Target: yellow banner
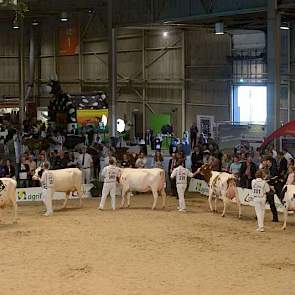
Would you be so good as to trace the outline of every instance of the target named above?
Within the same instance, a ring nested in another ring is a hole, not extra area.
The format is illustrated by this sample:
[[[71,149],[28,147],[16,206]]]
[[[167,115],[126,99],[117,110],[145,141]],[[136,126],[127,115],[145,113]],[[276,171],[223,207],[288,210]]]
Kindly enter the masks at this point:
[[[104,116],[108,117],[108,109],[101,109],[97,110],[78,110],[77,113],[77,123],[82,125],[95,124],[95,125],[99,123],[100,122],[103,115],[106,115]]]

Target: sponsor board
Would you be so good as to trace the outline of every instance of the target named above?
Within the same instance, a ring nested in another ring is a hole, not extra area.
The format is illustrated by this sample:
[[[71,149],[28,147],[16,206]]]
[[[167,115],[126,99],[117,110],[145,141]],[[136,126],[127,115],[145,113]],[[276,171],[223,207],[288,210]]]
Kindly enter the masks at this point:
[[[191,192],[197,192],[203,195],[208,196],[209,194],[209,188],[206,182],[202,180],[192,179],[191,178],[188,191]],[[255,206],[254,201],[251,190],[238,187],[238,191],[239,197],[241,204],[250,206],[254,207]],[[275,202],[277,209],[279,212],[283,212],[283,206],[277,196],[275,194]],[[266,209],[270,209],[269,205],[267,203],[266,205]]]
[[[42,201],[42,189],[39,187],[36,187],[32,188],[20,188],[16,190],[17,203],[18,202],[27,202],[38,201]],[[93,185],[91,184],[89,185],[84,185],[84,196],[87,197],[91,197],[90,190],[91,189]],[[56,192],[54,195],[53,200],[60,200],[65,199],[65,193],[60,192]],[[77,196],[76,194],[70,194],[70,199],[74,199],[78,197]]]

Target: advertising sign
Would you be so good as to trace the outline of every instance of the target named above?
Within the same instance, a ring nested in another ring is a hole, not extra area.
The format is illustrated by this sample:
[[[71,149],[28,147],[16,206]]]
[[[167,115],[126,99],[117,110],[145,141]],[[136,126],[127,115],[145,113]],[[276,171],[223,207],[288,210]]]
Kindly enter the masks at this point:
[[[195,179],[191,179],[188,191],[191,192],[198,192],[202,194],[203,195],[208,196],[209,194],[209,189],[207,183],[204,181]],[[252,192],[250,189],[246,189],[238,187],[238,192],[240,201],[242,205],[245,205],[254,207],[254,201],[252,196]],[[275,194],[275,202],[277,209],[279,212],[283,212],[283,206],[277,196]],[[267,203],[266,208],[266,210],[270,208],[268,204]]]
[[[100,122],[103,115],[106,115],[104,116],[108,117],[108,109],[101,109],[93,110],[90,109],[86,110],[77,110],[77,120],[78,124],[85,125],[90,125],[92,124],[97,125],[99,121]]]
[[[58,35],[58,53],[62,55],[72,55],[76,53],[78,49],[79,43],[79,29],[78,25],[68,24],[64,26],[59,28]]]
[[[17,198],[17,202],[27,202],[38,201],[42,201],[42,189],[39,187],[36,187],[32,188],[20,188],[16,190]],[[92,186],[94,185],[90,184],[88,185],[84,185],[83,189],[84,191],[84,197],[91,197],[90,190]],[[65,199],[65,193],[60,192],[56,192],[54,195],[53,200],[60,200]],[[74,199],[78,197],[76,194],[72,195],[71,193],[69,199]]]

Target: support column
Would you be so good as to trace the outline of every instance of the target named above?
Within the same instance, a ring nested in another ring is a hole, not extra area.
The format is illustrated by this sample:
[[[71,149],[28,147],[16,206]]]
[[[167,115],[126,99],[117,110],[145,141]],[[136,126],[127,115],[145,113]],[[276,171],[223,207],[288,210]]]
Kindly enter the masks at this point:
[[[20,25],[19,38],[19,119],[21,128],[23,128],[23,122],[25,119],[25,60],[24,53],[25,55],[24,48],[24,24],[23,19],[24,18],[20,17],[21,21]]]
[[[288,53],[288,73],[288,122],[292,121],[291,120],[292,109],[291,96],[291,49],[291,34],[289,29],[288,32],[288,49],[287,47]]]
[[[29,83],[25,97],[25,101],[29,99],[32,94],[34,98],[34,102],[36,103],[34,93],[33,91],[35,86],[35,58],[36,54],[35,53],[36,49],[35,34],[35,30],[33,26],[32,25],[30,32],[30,44],[29,63]]]
[[[143,83],[142,98],[142,102],[143,122],[143,138],[145,137],[146,127],[146,104],[145,99],[146,101],[146,81],[145,62],[145,32],[143,28],[142,35],[142,71]]]
[[[79,65],[78,73],[78,77],[80,85],[80,90],[82,93],[83,89],[83,58],[82,54],[83,46],[83,40],[81,34],[81,28],[82,30],[81,21],[81,15],[79,15],[79,39],[78,56],[78,67]]]
[[[181,132],[182,132],[181,136],[183,136],[183,134],[186,129],[186,101],[185,84],[186,86],[185,79],[185,32],[183,29],[182,34],[182,81],[182,90],[181,109]]]
[[[117,113],[116,115],[117,110],[116,106],[117,84],[117,65],[116,42],[116,30],[113,26],[113,0],[109,0],[108,3],[108,26],[109,56],[108,64],[109,62],[109,87],[111,94],[111,133],[112,137],[116,137],[117,117]]]
[[[267,106],[267,133],[269,134],[275,130],[280,127],[280,89],[281,85],[280,66],[281,62],[280,53],[281,52],[280,15],[277,9],[277,0],[268,0],[268,15],[267,38],[268,73]]]

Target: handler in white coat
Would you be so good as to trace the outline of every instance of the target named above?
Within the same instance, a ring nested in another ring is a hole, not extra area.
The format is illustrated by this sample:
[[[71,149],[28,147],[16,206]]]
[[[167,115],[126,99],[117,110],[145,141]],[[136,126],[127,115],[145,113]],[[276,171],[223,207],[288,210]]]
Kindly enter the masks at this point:
[[[44,216],[49,216],[53,214],[51,191],[51,189],[53,185],[53,178],[48,169],[49,169],[49,164],[50,163],[46,162],[44,164],[44,170],[43,172],[40,180],[42,189],[42,199],[44,204],[46,208],[46,214],[45,212]]]
[[[112,159],[109,160],[109,165],[103,168],[102,173],[101,171],[101,176],[104,180],[104,183],[102,193],[101,201],[98,209],[103,211],[105,204],[106,199],[109,194],[110,194],[111,198],[111,202],[112,208],[114,211],[116,208],[116,186],[117,178],[120,177],[120,170],[119,168],[115,166],[115,161]]]
[[[265,211],[266,195],[270,190],[270,188],[267,182],[263,179],[264,175],[264,173],[261,169],[256,172],[256,179],[252,180],[252,194],[254,199],[256,216],[257,216],[257,220],[258,226],[257,231],[262,232],[264,232],[264,219]]]
[[[184,196],[187,186],[187,178],[190,177],[192,178],[193,177],[197,174],[197,171],[194,173],[183,167],[183,161],[179,161],[178,163],[178,167],[174,169],[171,175],[171,178],[176,178],[176,183],[177,191],[179,199],[179,204],[178,211],[183,212],[187,211],[186,210],[186,208]]]

